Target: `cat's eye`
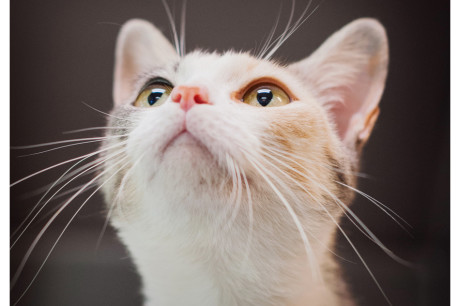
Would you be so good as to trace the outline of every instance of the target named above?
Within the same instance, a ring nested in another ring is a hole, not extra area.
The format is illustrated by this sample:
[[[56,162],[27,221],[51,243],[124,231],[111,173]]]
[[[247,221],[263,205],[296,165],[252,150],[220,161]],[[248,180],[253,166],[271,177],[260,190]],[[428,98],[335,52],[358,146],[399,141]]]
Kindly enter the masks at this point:
[[[250,105],[266,107],[267,106],[282,106],[290,103],[291,99],[285,91],[279,87],[273,84],[260,84],[250,88],[243,96],[242,101]]]
[[[149,85],[143,89],[143,91],[139,94],[134,103],[134,106],[141,107],[147,107],[158,106],[164,103],[168,98],[171,92],[173,87],[169,84],[165,82],[154,82]]]

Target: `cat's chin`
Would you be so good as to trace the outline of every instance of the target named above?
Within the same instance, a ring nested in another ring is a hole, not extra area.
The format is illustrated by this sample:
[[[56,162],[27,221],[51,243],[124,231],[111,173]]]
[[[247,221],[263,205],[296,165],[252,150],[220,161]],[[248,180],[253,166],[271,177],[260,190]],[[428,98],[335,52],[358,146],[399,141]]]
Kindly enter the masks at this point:
[[[205,159],[212,158],[210,151],[196,138],[192,134],[186,130],[184,130],[172,138],[169,142],[165,147],[163,151],[163,159],[167,159],[171,158],[175,159],[179,162],[185,158],[186,161],[189,161],[199,159]]]

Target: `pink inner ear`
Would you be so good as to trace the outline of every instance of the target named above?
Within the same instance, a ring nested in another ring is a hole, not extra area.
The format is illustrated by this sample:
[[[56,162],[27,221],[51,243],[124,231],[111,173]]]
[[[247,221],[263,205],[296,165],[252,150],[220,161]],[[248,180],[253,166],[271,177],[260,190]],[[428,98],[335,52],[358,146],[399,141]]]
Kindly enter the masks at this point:
[[[343,140],[346,133],[350,116],[349,111],[347,112],[346,106],[339,102],[333,104],[335,105],[329,110],[332,114],[332,116],[337,128],[337,131],[341,139]]]
[[[377,106],[378,99],[373,99],[370,94],[371,90],[371,81],[368,73],[364,71],[355,79],[354,83],[346,87],[332,89],[334,92],[338,92],[341,97],[341,101],[333,102],[333,105],[330,110],[332,114],[333,119],[336,124],[338,134],[342,140],[346,139],[349,131],[356,131],[365,127],[355,127],[354,125],[364,121],[367,113],[371,111]]]

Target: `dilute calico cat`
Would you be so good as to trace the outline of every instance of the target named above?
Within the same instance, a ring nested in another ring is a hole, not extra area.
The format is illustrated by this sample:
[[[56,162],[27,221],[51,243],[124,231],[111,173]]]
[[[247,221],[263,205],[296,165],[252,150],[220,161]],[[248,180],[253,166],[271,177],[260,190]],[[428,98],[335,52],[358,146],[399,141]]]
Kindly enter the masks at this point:
[[[378,104],[384,88],[388,63],[388,47],[385,29],[374,19],[359,19],[347,25],[333,35],[315,52],[301,61],[287,65],[272,61],[270,57],[230,51],[223,53],[196,51],[186,54],[175,48],[150,22],[132,19],[122,27],[117,41],[114,83],[114,108],[109,118],[107,137],[101,149],[104,167],[98,176],[108,207],[111,222],[129,251],[142,279],[146,305],[290,305],[355,305],[342,278],[333,252],[336,232],[341,229],[339,224],[353,198],[360,151],[368,138],[379,114]]]

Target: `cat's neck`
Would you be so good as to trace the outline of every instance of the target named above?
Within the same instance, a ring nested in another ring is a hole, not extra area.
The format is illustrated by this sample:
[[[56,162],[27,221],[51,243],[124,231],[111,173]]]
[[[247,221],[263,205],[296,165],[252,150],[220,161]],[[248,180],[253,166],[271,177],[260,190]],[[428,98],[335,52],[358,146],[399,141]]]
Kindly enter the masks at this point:
[[[319,241],[311,241],[323,281],[313,279],[302,243],[294,229],[284,228],[285,233],[280,233],[281,229],[268,223],[254,222],[249,252],[246,253],[248,242],[248,226],[239,222],[243,218],[237,218],[229,231],[216,226],[214,220],[203,220],[197,221],[188,217],[187,213],[175,213],[169,216],[159,213],[142,226],[118,226],[120,235],[130,251],[143,281],[144,293],[148,305],[274,305],[322,305],[347,305],[342,298],[339,302],[335,289],[343,285],[328,247],[333,243],[334,228],[322,228],[322,236],[317,237]],[[259,213],[255,208],[256,220],[261,220]],[[265,203],[255,203],[261,207]],[[163,202],[164,205],[175,205]]]

